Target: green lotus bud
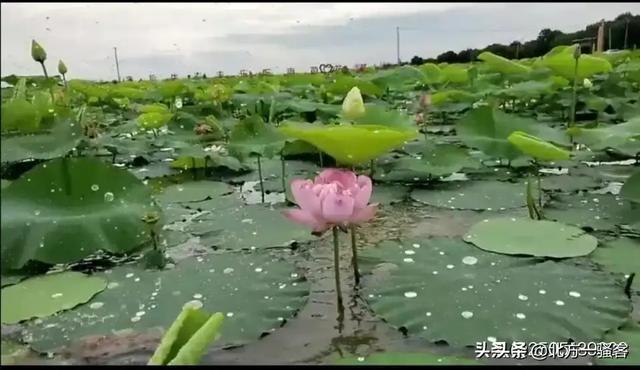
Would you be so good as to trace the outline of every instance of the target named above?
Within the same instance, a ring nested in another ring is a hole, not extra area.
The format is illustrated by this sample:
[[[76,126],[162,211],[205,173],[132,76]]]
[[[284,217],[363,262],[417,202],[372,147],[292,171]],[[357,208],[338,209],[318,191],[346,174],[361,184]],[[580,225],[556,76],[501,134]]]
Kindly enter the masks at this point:
[[[355,120],[363,116],[365,112],[365,108],[362,96],[358,87],[353,87],[349,92],[345,98],[342,105],[342,112],[343,116],[351,120]]]
[[[39,44],[34,40],[32,40],[32,45],[31,50],[32,58],[37,62],[42,63],[46,60],[46,56],[47,56],[45,51],[40,44]]]
[[[67,72],[68,71],[66,66],[62,60],[59,60],[58,67],[58,71],[60,74],[65,75]]]
[[[586,77],[583,81],[583,86],[589,89],[593,87],[593,83],[588,79]]]
[[[574,50],[574,57],[575,59],[579,59],[581,55],[581,50],[580,46],[576,46]]]

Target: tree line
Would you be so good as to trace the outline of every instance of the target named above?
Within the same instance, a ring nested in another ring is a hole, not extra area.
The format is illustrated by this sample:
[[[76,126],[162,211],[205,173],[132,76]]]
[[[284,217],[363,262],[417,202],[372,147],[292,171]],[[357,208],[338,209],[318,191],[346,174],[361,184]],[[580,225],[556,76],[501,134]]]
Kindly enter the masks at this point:
[[[574,40],[597,37],[599,22],[587,26],[584,30],[571,33],[564,33],[558,30],[552,30],[548,28],[541,30],[536,39],[522,43],[515,41],[507,45],[496,43],[489,45],[483,49],[466,49],[457,53],[451,50],[441,54],[434,58],[428,58],[424,59],[419,56],[415,56],[411,59],[410,64],[419,65],[426,63],[465,63],[476,60],[477,56],[486,50],[509,59],[517,59],[538,57],[545,54],[558,45],[568,45],[574,43]],[[633,15],[629,12],[621,14],[611,21],[605,21],[604,44],[605,50],[609,49],[609,44],[611,49],[634,49],[640,45],[640,15]]]

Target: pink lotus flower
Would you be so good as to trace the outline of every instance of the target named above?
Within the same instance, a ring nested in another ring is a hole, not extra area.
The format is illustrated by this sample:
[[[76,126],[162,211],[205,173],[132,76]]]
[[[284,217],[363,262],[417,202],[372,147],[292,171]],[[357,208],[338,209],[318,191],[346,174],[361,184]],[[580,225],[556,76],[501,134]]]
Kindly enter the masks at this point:
[[[298,179],[291,181],[291,188],[295,201],[300,208],[285,210],[285,216],[291,221],[312,227],[314,232],[321,234],[330,228],[336,226],[345,227],[349,225],[360,224],[372,219],[375,215],[378,204],[368,204],[372,194],[372,180],[366,176],[357,176],[352,171],[337,169],[325,169],[313,181],[309,180]]]

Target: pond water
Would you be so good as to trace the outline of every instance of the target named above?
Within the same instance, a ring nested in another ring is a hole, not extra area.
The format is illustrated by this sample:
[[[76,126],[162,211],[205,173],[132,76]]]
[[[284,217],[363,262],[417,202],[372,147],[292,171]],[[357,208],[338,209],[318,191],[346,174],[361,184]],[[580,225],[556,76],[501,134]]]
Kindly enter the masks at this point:
[[[427,352],[435,354],[474,357],[474,348],[454,347],[413,336],[386,322],[372,311],[362,287],[385,285],[393,271],[404,266],[389,262],[379,264],[365,274],[359,288],[354,283],[348,234],[342,233],[340,254],[341,282],[345,308],[342,315],[338,315],[333,268],[333,250],[330,233],[297,245],[287,258],[308,282],[308,295],[293,317],[286,319],[281,327],[260,339],[242,345],[210,350],[202,360],[202,364],[316,364],[331,363],[340,357],[351,356],[366,357],[378,352]],[[526,207],[480,211],[435,207],[407,198],[407,191],[380,198],[383,203],[375,220],[359,228],[357,232],[359,253],[376,248],[380,242],[391,240],[424,240],[424,245],[413,244],[413,247],[431,248],[430,240],[442,238],[462,238],[474,224],[495,217],[527,217]],[[39,364],[146,364],[162,337],[161,328],[151,328],[140,331],[128,330],[118,334],[80,338],[56,353],[43,357],[33,353],[21,356],[18,363]],[[281,208],[285,199],[285,193],[273,191],[265,196],[265,205],[261,205],[258,181],[249,181],[235,187],[232,194],[246,204]],[[167,250],[168,256],[179,266],[182,260],[211,253],[211,249],[200,242],[200,237],[193,235]],[[188,234],[189,226],[207,214],[217,212],[215,208],[211,210],[195,211],[164,228],[177,233]],[[618,194],[620,185],[610,181],[606,186],[590,190],[591,197],[601,194]],[[577,359],[547,359],[544,363],[591,364],[593,359],[584,357]],[[17,327],[3,325],[3,339],[19,337]],[[418,293],[409,290],[396,304],[409,305]],[[502,360],[494,359],[487,362],[524,364],[541,362],[532,359],[520,360]],[[577,259],[576,263],[586,269],[600,269],[586,260]],[[457,319],[462,322],[473,317],[473,311],[462,311]],[[406,250],[404,262],[413,262],[414,250]],[[566,176],[568,171],[559,171],[554,175],[542,170],[546,175],[545,179],[555,176]],[[459,174],[448,180],[467,182],[466,174]],[[474,265],[478,258],[466,256],[462,264]],[[436,302],[446,301],[448,296],[434,296],[428,298]],[[634,312],[638,312],[640,300],[633,299]],[[91,308],[98,308],[102,303],[94,299]],[[453,265],[446,265],[447,270],[457,271]],[[167,186],[163,184],[158,188],[159,194]],[[261,221],[244,219],[247,224]],[[183,177],[175,179],[187,184]],[[196,294],[195,298],[201,299],[203,294]]]

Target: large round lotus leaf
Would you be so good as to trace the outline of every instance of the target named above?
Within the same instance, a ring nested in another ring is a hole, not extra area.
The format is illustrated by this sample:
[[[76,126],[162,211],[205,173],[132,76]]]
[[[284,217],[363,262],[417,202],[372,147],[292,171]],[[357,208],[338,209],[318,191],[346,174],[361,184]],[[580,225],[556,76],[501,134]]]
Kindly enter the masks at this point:
[[[228,249],[249,249],[288,246],[295,242],[305,242],[315,239],[309,228],[290,222],[282,213],[283,209],[277,208],[269,208],[259,204],[232,208],[227,208],[223,211],[213,212],[197,218],[185,230],[199,236],[202,245]]]
[[[631,305],[622,288],[607,274],[560,262],[549,261],[540,263],[537,259],[507,256],[484,252],[457,239],[435,238],[424,241],[410,240],[397,242],[385,241],[372,248],[363,249],[360,254],[360,267],[365,274],[361,293],[377,316],[411,336],[417,336],[433,342],[445,341],[452,346],[475,346],[476,342],[494,341],[565,341],[571,338],[575,341],[593,341],[601,338],[605,332],[622,324],[629,315]]]
[[[222,337],[215,345],[240,344],[259,339],[262,333],[273,331],[294,316],[297,311],[306,301],[308,294],[308,284],[304,278],[298,276],[290,264],[265,253],[224,253],[181,260],[174,268],[166,270],[141,270],[133,266],[123,266],[96,275],[108,280],[107,289],[85,305],[30,325],[25,333],[33,348],[40,352],[49,351],[86,336],[111,334],[117,331],[128,329],[140,331],[156,327],[168,329],[183,305],[191,300],[200,300],[206,312],[224,312],[225,318],[221,331]]]
[[[580,195],[576,194],[574,195],[563,195],[555,197],[553,201],[545,208],[544,213],[546,218],[581,227],[587,227],[597,230],[610,230],[622,225],[627,225],[636,230],[640,230],[640,208],[634,208],[631,203],[624,200],[620,197],[609,194],[590,194]]]
[[[598,242],[596,238],[588,234],[583,230],[575,227],[552,221],[510,218],[496,218],[484,220],[473,225],[464,239],[482,249],[493,252],[515,255],[525,255],[561,258],[581,256],[591,253],[597,246]]]
[[[608,271],[627,274],[636,273],[636,276],[633,281],[633,287],[640,292],[640,262],[640,239],[624,238],[624,237],[606,243],[595,250],[591,257],[593,261],[603,266],[604,269]]]
[[[282,149],[285,143],[285,137],[272,126],[265,123],[259,116],[255,115],[247,118],[234,126],[230,133],[230,141],[228,146],[230,153],[241,159],[254,155],[257,155],[268,158],[272,157]]]
[[[366,104],[364,114],[355,120],[353,124],[379,125],[400,130],[410,130],[415,127],[413,118],[403,113],[396,109],[392,109],[390,110],[384,106],[373,104]]]
[[[156,197],[158,201],[164,204],[170,203],[189,202],[196,202],[209,199],[229,193],[233,191],[233,188],[227,184],[221,182],[207,181],[196,181],[198,182],[193,182],[175,185],[165,188],[163,192]]]
[[[413,66],[402,66],[402,67],[386,70],[380,70],[374,75],[370,77],[370,81],[382,88],[388,88],[398,90],[406,89],[408,85],[414,85],[419,82],[425,80],[425,75],[421,70]]]
[[[56,118],[51,128],[45,132],[37,132],[25,135],[9,136],[2,136],[0,143],[0,157],[2,163],[21,161],[27,159],[49,159],[63,156],[73,149],[82,138],[82,127],[71,119],[71,112],[60,112]]]
[[[417,130],[397,130],[379,125],[349,125],[325,126],[297,123],[283,123],[279,128],[285,135],[311,143],[334,158],[341,164],[356,165],[373,159],[417,136]]]
[[[467,146],[481,150],[482,152],[495,158],[514,159],[520,155],[520,151],[506,138],[515,131],[521,131],[526,133],[557,144],[563,145],[567,144],[567,134],[559,130],[542,124],[534,119],[505,113],[491,106],[484,106],[470,111],[456,123],[456,131],[460,138]]]
[[[633,202],[640,203],[640,172],[636,172],[636,173],[629,177],[625,182],[622,188],[621,187],[620,195],[626,199]]]
[[[599,178],[587,176],[567,175],[552,175],[550,176],[546,176],[542,178],[541,185],[544,190],[560,191],[569,193],[578,191],[579,190],[598,188],[602,182]]]
[[[494,54],[488,51],[485,51],[478,55],[478,59],[484,61],[493,70],[507,75],[514,74],[522,74],[530,72],[531,68],[523,65],[519,63]]]
[[[447,103],[462,102],[466,102],[470,103],[477,100],[477,96],[472,93],[466,91],[460,90],[446,90],[434,93],[431,97],[431,101],[434,106],[439,106],[443,105]]]
[[[183,207],[178,204],[167,204],[163,206],[163,212],[165,224],[171,224],[178,221],[183,221],[192,214],[196,214],[194,210]],[[198,202],[191,205],[194,206],[201,202]]]
[[[39,127],[41,118],[38,113],[36,107],[28,101],[24,99],[13,99],[2,103],[1,109],[2,131],[12,131],[31,132],[36,131]]]
[[[373,191],[370,203],[388,204],[392,204],[404,200],[408,193],[408,188],[403,186],[397,185],[376,185],[373,187]]]
[[[354,357],[346,357],[333,362],[339,365],[482,365],[481,361],[469,358],[463,358],[424,353],[382,352],[384,353],[376,353],[370,356]]]
[[[594,151],[603,150],[610,148],[629,156],[635,156],[640,150],[640,116],[623,123],[599,127],[590,129],[589,128],[575,127],[570,128],[566,131],[575,138],[576,142],[584,144]]]
[[[84,275],[78,272],[71,271],[67,272],[44,275],[31,278],[17,284],[1,289],[1,316],[3,324],[14,324],[24,320],[47,317],[61,311],[70,309],[89,300],[96,294],[104,290],[107,285],[106,281],[100,277]]]
[[[409,182],[432,177],[436,177],[450,174],[459,171],[464,168],[478,168],[481,164],[473,158],[469,156],[467,150],[451,144],[435,145],[427,145],[425,148],[423,143],[423,151],[419,158],[409,157],[404,157],[392,163],[392,167],[390,171],[379,177],[386,181],[404,181]]]
[[[576,73],[575,65],[576,61],[573,53],[573,49],[568,48],[553,55],[546,55],[534,64],[548,68],[558,75],[573,80]],[[605,59],[584,54],[579,56],[577,74],[577,78],[582,79],[587,78],[595,74],[604,73],[611,71],[613,66]]]
[[[149,240],[147,227],[140,219],[149,211],[161,211],[155,204],[148,189],[133,175],[126,170],[107,164],[96,158],[60,158],[39,165],[26,173],[2,191],[1,206],[1,247],[3,268],[19,268],[31,259],[53,264],[75,262],[100,249],[116,253],[130,252]]]
[[[171,119],[174,115],[172,113],[150,112],[148,113],[144,113],[140,115],[137,119],[138,123],[142,128],[149,129],[157,129],[161,127],[166,125]]]
[[[416,189],[412,191],[411,196],[414,200],[431,205],[444,208],[457,209],[482,210],[500,210],[524,207],[526,204],[525,193],[526,187],[524,183],[513,183],[498,181],[488,181],[466,182],[454,182],[443,185],[438,185],[432,189]]]
[[[623,327],[618,330],[613,331],[607,334],[602,341],[606,343],[615,343],[616,347],[621,343],[626,344],[628,353],[624,358],[604,358],[596,359],[596,364],[601,365],[636,365],[640,364],[640,323],[629,320]]]

